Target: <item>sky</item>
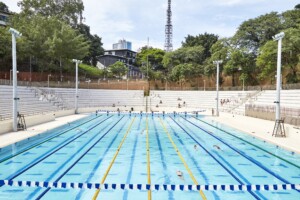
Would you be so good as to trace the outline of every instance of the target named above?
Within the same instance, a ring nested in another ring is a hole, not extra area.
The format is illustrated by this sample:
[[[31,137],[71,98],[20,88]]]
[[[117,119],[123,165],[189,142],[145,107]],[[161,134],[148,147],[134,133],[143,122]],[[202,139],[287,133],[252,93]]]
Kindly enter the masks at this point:
[[[83,0],[85,8],[84,15],[86,24],[90,26],[91,33],[99,35],[102,39],[103,45],[105,49],[112,49],[112,44],[118,42],[121,38],[132,42],[134,52],[135,51],[148,44],[149,37],[149,45],[153,47],[164,49],[167,0]],[[188,34],[195,36],[206,32],[216,34],[222,37],[228,37],[233,36],[241,23],[246,20],[274,11],[281,13],[282,12],[293,9],[295,5],[299,4],[299,0],[172,0],[173,45],[175,49],[179,48],[182,42]],[[6,4],[12,12],[19,12],[20,8],[16,5],[19,0],[0,0]]]

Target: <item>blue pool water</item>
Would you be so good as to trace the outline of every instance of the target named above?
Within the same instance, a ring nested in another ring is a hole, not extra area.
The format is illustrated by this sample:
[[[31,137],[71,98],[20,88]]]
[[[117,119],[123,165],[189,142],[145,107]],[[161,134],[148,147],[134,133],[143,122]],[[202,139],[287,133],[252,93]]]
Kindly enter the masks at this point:
[[[289,152],[240,132],[231,128],[202,117],[173,115],[134,115],[103,114],[99,116],[92,115],[78,121],[47,132],[29,140],[1,149],[0,154],[0,180],[96,183],[101,183],[106,175],[104,183],[147,184],[150,177],[152,184],[171,184],[192,185],[196,183],[203,185],[239,185],[262,184],[300,184],[300,155]],[[0,187],[0,199],[92,199],[96,190],[82,189],[68,189],[8,186],[4,185]],[[296,190],[262,191],[203,191],[207,199],[300,199],[300,192]],[[148,199],[148,192],[136,190],[101,190],[97,199],[113,199],[132,200]],[[152,191],[152,199],[159,200],[202,199],[198,191]],[[183,178],[179,178],[176,173],[179,170],[183,172]],[[149,158],[147,154],[147,143],[149,147]]]

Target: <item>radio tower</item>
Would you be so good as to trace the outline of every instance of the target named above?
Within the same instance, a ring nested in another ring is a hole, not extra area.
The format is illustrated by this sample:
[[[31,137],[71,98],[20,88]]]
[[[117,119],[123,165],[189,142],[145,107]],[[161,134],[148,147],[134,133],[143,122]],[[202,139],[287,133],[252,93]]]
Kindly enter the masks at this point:
[[[172,17],[171,4],[171,0],[168,0],[167,18],[167,23],[165,27],[165,51],[168,52],[172,51],[173,49],[172,39],[173,35],[173,29],[171,17]]]

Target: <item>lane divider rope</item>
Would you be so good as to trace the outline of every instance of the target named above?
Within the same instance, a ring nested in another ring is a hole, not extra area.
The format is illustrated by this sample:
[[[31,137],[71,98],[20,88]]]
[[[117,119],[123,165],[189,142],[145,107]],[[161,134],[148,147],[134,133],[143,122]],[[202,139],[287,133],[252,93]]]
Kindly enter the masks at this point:
[[[110,163],[110,164],[105,173],[101,181],[101,184],[104,184],[105,181],[111,168],[113,165],[119,153],[122,146],[130,131],[134,121],[135,121],[136,117],[134,117],[132,121],[131,122],[131,123],[126,132],[126,133],[123,138],[120,144],[119,145],[117,150],[111,162]],[[101,188],[98,188],[95,193],[93,197],[93,200],[96,200],[100,192]]]
[[[176,152],[178,155],[180,159],[184,165],[189,174],[195,185],[198,185],[198,183],[196,179],[191,171],[183,157],[178,149],[176,145],[171,137],[171,136],[164,124],[161,118],[159,118],[162,126],[168,137],[171,142],[173,147],[176,151]],[[199,190],[200,196],[201,196],[203,200],[207,200],[206,196],[205,195],[202,190]]]
[[[167,184],[109,184],[89,183],[67,182],[53,182],[31,181],[24,181],[4,180],[0,180],[0,186],[30,187],[33,188],[48,188],[48,187],[60,189],[88,189],[117,190],[131,190],[150,191],[148,190],[155,191],[201,191],[199,190],[208,191],[214,191],[218,190],[227,191],[280,191],[287,190],[285,191],[294,190],[300,190],[300,184],[277,184],[253,185],[255,184],[247,185],[189,185]]]

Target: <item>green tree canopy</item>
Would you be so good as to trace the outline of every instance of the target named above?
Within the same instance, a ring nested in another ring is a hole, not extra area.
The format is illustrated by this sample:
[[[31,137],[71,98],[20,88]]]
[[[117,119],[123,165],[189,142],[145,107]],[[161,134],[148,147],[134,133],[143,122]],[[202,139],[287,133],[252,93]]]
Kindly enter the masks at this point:
[[[108,71],[110,71],[113,75],[118,77],[119,78],[120,78],[125,75],[127,74],[128,70],[128,69],[124,63],[120,61],[117,61],[117,62],[113,64],[108,67]]]
[[[171,75],[170,73],[171,80],[175,81],[179,83],[182,89],[183,84],[190,78],[195,76],[195,65],[194,65],[190,63],[184,63],[182,64],[176,65],[172,70]]]
[[[272,13],[265,14],[253,19],[248,20],[244,22],[239,26],[238,30],[235,35],[234,34],[233,41],[238,45],[245,48],[245,47],[251,51],[255,52],[258,51],[259,47],[265,44],[267,41],[272,40],[272,37],[279,32],[282,28],[282,24],[281,24],[279,16],[277,12],[270,12]]]
[[[146,46],[141,49],[141,50],[137,55],[136,62],[138,66],[148,65],[147,64],[148,61],[151,68],[151,69],[156,70],[162,71],[164,70],[162,62],[163,58],[166,52],[158,48],[149,47],[149,48]]]
[[[1,1],[0,2],[0,11],[9,12],[9,9],[7,5]]]
[[[286,76],[286,83],[297,83],[299,80],[298,76],[299,71],[300,59],[300,26],[297,28],[292,28],[285,30],[285,36],[282,43],[282,67],[285,72]],[[261,71],[260,76],[261,79],[265,79],[269,77],[274,77],[276,72],[277,66],[277,41],[269,41],[262,47],[256,63],[260,70]]]
[[[103,44],[101,40],[103,39],[97,35],[92,35],[90,32],[90,27],[84,24],[79,24],[77,27],[77,28],[81,34],[83,34],[87,40],[90,44],[89,52],[88,55],[83,58],[83,62],[87,64],[92,64],[90,65],[96,66],[97,62],[97,57],[104,54]]]
[[[13,26],[23,34],[18,45],[19,56],[22,60],[30,57],[34,57],[37,65],[41,68],[38,68],[42,71],[57,67],[61,68],[61,61],[69,62],[72,58],[81,59],[88,53],[89,45],[83,36],[77,32],[69,25],[55,17],[46,17],[39,15],[31,16],[29,20],[29,18],[25,18],[21,15],[15,14],[12,20]]]
[[[74,25],[78,24],[81,17],[82,17],[82,13],[84,9],[84,6],[82,0],[23,0],[19,2],[18,3],[18,4],[21,8],[22,12],[20,13],[26,16],[30,16],[39,14],[45,17],[56,17],[60,19],[63,19],[66,23]]]
[[[182,42],[182,47],[187,47],[202,46],[204,49],[203,54],[203,58],[204,60],[210,57],[211,55],[210,48],[211,50],[212,45],[218,41],[218,36],[214,34],[210,34],[205,32],[204,34],[200,34],[197,36],[193,36],[189,35],[186,37],[184,42]]]

